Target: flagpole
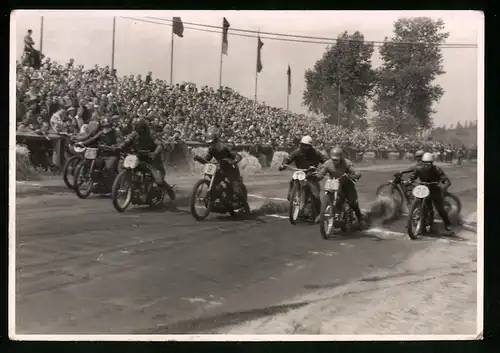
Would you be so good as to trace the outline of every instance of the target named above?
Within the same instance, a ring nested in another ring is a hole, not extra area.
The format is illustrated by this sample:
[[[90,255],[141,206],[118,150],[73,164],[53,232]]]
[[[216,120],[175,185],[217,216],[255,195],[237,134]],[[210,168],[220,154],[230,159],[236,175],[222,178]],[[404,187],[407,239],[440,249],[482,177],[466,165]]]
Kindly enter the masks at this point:
[[[286,106],[286,110],[289,111],[289,99],[290,95],[289,88],[289,83],[291,79],[290,74],[291,76],[290,70],[290,66],[288,63],[287,78],[287,89],[286,87],[287,97]]]
[[[222,36],[221,45],[220,61],[220,65],[219,82],[219,88],[222,87],[222,73],[223,55],[223,45],[224,45],[223,41],[223,37]]]
[[[171,41],[171,58],[170,75],[170,85],[173,85],[173,67],[174,49],[174,26],[172,26]]]
[[[115,43],[116,25],[116,17],[113,17],[113,21],[112,40],[112,52],[111,69],[113,72],[115,65]]]
[[[43,39],[44,23],[44,16],[41,16],[40,34],[40,54],[42,54],[43,50]]]
[[[256,67],[255,83],[255,87],[254,98],[256,104],[257,102],[257,98],[258,80],[258,68],[259,50],[259,44],[260,32],[260,28],[258,31],[258,41],[257,50]]]

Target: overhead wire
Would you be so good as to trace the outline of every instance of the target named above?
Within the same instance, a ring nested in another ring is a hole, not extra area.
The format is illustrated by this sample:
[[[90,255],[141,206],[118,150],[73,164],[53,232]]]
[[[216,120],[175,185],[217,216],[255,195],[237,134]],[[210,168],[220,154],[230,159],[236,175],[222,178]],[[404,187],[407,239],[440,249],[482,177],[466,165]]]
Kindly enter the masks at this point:
[[[237,35],[235,32],[251,33],[261,35],[268,35],[294,38],[315,40],[313,43],[323,44],[327,41],[336,42],[340,41],[345,42],[357,42],[372,43],[375,45],[382,45],[388,42],[399,45],[416,45],[420,44],[435,45],[431,43],[419,42],[406,42],[384,41],[374,41],[350,39],[345,39],[322,37],[307,36],[301,35],[272,32],[258,31],[254,30],[242,29],[229,27],[228,34]],[[462,48],[477,48],[477,44],[463,43],[445,43],[437,45],[441,47]],[[203,30],[205,31],[219,33],[224,28],[221,26],[203,24],[191,22],[183,22],[183,25],[196,26],[217,29],[220,31]],[[171,23],[173,24],[174,20],[148,16],[147,18],[154,20]],[[276,38],[262,37],[260,38],[279,40],[285,40],[282,38]],[[192,27],[186,27],[190,29],[196,29]],[[316,42],[317,39],[324,42]],[[309,43],[309,41],[300,41],[303,42]],[[253,38],[257,36],[249,36]],[[144,21],[146,20],[140,19]]]

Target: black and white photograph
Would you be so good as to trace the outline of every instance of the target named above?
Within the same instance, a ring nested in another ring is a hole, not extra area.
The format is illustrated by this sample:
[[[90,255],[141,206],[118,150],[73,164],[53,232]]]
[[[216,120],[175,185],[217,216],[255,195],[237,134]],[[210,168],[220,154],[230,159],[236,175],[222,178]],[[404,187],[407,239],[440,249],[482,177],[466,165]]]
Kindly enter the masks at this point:
[[[9,266],[9,337],[15,340],[221,341],[450,340],[481,339],[483,328],[484,68],[484,14],[478,11],[360,11],[16,10],[11,13],[10,61]]]

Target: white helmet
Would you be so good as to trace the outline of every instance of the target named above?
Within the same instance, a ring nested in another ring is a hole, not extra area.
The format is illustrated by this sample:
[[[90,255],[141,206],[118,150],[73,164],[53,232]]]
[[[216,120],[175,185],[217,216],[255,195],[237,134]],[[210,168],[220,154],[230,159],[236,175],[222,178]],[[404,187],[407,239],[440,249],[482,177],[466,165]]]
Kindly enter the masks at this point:
[[[303,137],[300,142],[302,144],[308,145],[312,145],[313,143],[312,138],[308,135],[307,135]]]
[[[433,162],[434,160],[434,158],[432,154],[430,153],[424,153],[422,157],[422,162]]]

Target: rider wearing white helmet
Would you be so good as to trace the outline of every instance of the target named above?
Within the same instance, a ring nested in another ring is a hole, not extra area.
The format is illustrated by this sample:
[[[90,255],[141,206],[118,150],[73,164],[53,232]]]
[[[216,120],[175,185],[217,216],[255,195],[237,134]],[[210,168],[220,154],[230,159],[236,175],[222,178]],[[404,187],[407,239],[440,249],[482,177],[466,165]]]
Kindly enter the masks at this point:
[[[307,135],[302,137],[299,148],[292,152],[289,156],[284,159],[282,164],[279,168],[280,171],[284,170],[288,164],[295,163],[296,167],[302,169],[307,169],[312,166],[317,168],[320,163],[325,163],[326,159],[320,151],[313,147],[313,141],[311,136]],[[320,185],[317,178],[315,177],[309,179],[315,202],[315,206],[318,214],[321,206],[320,193]],[[291,188],[294,183],[290,182],[287,199],[290,199]],[[318,216],[316,221],[320,220]]]
[[[425,153],[422,158],[421,164],[418,166],[408,180],[413,183],[418,179],[424,182],[440,182],[440,185],[428,185],[430,192],[430,198],[444,223],[447,231],[451,230],[451,223],[447,213],[444,208],[443,190],[446,190],[452,183],[443,170],[434,164],[434,156],[430,153]]]
[[[348,174],[351,179],[358,181],[361,177],[361,173],[355,170],[351,161],[344,157],[344,152],[341,148],[337,147],[331,150],[330,155],[331,159],[327,160],[323,165],[318,175],[318,179],[321,180],[327,175],[331,177],[339,178],[344,174]],[[357,192],[354,183],[347,180],[348,179],[342,179],[342,197],[338,199],[336,206],[338,210],[344,201],[343,196],[347,198],[347,201],[354,212],[359,222],[360,226],[365,226],[365,225],[359,205]]]

